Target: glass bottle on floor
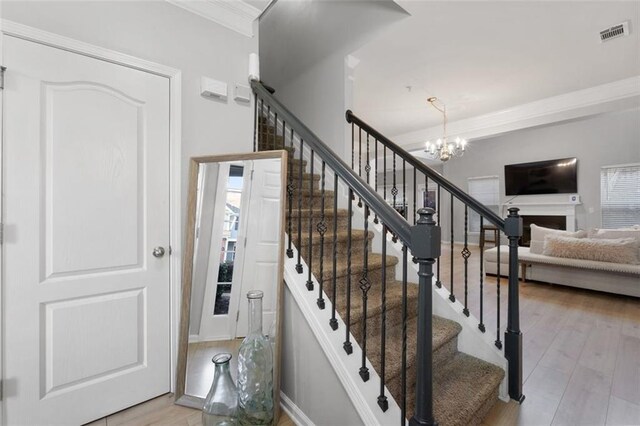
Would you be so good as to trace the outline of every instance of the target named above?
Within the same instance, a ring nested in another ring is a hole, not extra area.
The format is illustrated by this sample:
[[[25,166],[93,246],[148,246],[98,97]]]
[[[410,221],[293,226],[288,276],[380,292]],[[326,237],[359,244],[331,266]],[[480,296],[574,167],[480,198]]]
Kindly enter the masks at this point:
[[[202,413],[202,422],[204,426],[233,426],[237,425],[237,415],[238,393],[230,373],[229,363],[232,357],[230,353],[218,353],[211,359],[215,366],[215,373],[211,388],[205,400]]]
[[[264,336],[262,329],[262,305],[263,291],[253,290],[247,293],[249,308],[249,330],[239,349],[238,368],[238,417],[241,425],[271,425],[273,421],[273,353],[269,339]]]

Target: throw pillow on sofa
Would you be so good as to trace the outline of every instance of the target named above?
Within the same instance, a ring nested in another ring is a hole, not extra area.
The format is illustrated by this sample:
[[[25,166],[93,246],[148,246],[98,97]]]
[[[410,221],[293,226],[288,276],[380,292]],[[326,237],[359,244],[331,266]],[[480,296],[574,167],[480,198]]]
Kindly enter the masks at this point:
[[[547,235],[545,238],[543,254],[548,256],[579,259],[604,262],[634,264],[640,263],[638,254],[639,250],[639,244],[637,240],[633,238],[603,239],[597,238],[575,238],[557,235]]]
[[[600,239],[609,239],[628,238],[632,238],[637,240],[639,247],[640,245],[640,229],[635,229],[635,227],[630,228],[606,229],[593,229],[589,231],[589,238]],[[639,258],[640,256],[640,248],[639,249]]]
[[[583,238],[587,237],[587,232],[583,230],[572,232],[548,228],[543,227],[533,224],[530,225],[531,230],[530,253],[537,254],[543,254],[545,237],[548,235],[553,235],[577,238]]]

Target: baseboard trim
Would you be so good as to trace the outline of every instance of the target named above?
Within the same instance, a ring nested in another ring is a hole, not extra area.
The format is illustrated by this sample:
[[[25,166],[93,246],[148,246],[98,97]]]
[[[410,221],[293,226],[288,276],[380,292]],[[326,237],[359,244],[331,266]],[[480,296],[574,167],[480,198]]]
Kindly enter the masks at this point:
[[[280,400],[281,408],[297,426],[315,426],[315,425],[298,406],[281,391],[280,394]]]

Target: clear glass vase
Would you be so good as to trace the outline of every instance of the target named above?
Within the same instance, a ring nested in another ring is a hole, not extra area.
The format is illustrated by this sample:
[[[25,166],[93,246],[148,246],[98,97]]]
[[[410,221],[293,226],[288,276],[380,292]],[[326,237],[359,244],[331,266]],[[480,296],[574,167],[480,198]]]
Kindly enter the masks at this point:
[[[205,400],[202,412],[202,422],[204,426],[233,426],[237,425],[238,392],[230,373],[229,363],[232,357],[230,353],[221,353],[216,355],[211,359],[215,366],[215,373],[211,388]]]
[[[240,425],[271,425],[273,421],[274,404],[273,399],[273,354],[271,344],[268,338],[263,335],[262,326],[262,301],[263,291],[254,290],[247,293],[249,308],[249,330],[239,349],[238,368],[238,416]]]

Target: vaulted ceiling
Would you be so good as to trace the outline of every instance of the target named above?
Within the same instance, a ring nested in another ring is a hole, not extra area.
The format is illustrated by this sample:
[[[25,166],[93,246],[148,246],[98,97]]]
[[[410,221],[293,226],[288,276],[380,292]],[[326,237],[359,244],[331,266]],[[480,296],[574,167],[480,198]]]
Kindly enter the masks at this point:
[[[510,108],[537,100],[640,75],[640,1],[607,1],[595,2],[557,1],[553,2],[521,1],[514,2],[500,1],[398,1],[399,4],[412,15],[396,24],[384,34],[353,54],[361,61],[355,70],[354,111],[384,133],[393,136],[436,125],[441,122],[441,114],[427,106],[426,97],[436,96],[446,104],[450,122]],[[603,43],[599,40],[599,31],[627,20],[631,21],[631,35]]]

